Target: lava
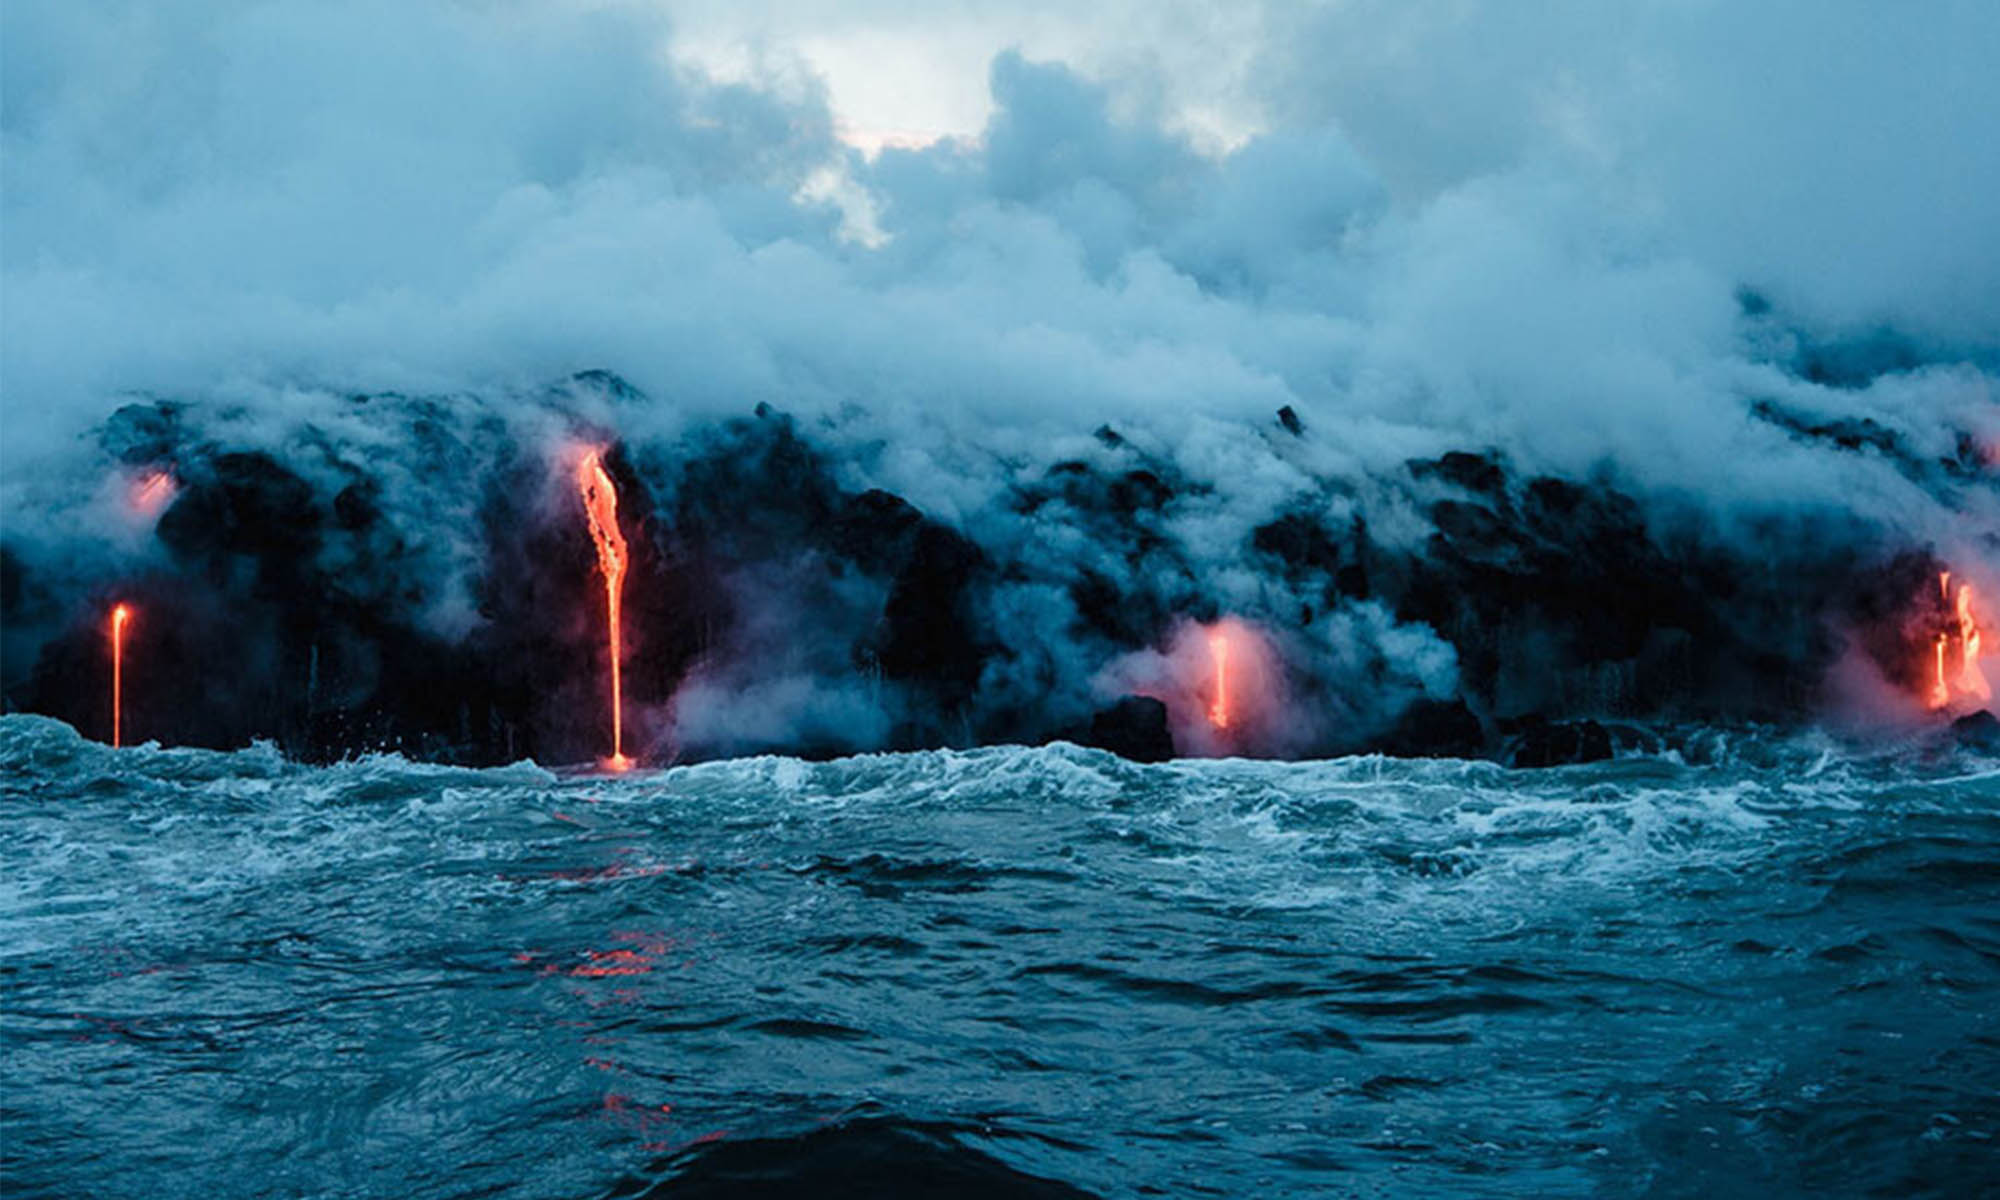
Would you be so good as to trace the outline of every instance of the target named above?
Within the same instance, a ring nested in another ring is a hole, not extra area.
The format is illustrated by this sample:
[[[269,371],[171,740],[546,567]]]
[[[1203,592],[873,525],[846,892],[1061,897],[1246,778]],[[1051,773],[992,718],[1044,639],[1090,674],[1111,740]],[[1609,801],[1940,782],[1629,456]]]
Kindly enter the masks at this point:
[[[1992,688],[1980,664],[1983,651],[1981,630],[1974,612],[1977,596],[1972,584],[1960,583],[1954,596],[1951,586],[1951,572],[1939,574],[1940,599],[1946,611],[1946,629],[1937,633],[1932,643],[1933,653],[1929,707],[1937,711],[1948,708],[1956,697],[1964,697],[1982,703],[1992,699]],[[1957,642],[1958,662],[1955,673],[1947,664],[1953,641]]]
[[[138,515],[149,519],[157,517],[173,499],[179,489],[171,472],[156,469],[132,480],[128,495],[128,502],[132,510]]]
[[[1945,655],[1949,640],[1948,634],[1939,633],[1934,642],[1935,671],[1930,700],[1932,708],[1941,709],[1947,706],[1950,700],[1950,691],[1945,670]]]
[[[1207,622],[1188,620],[1176,625],[1161,648],[1130,653],[1109,663],[1093,684],[1103,696],[1142,696],[1164,704],[1173,754],[1184,757],[1277,756],[1292,752],[1300,745],[1300,726],[1286,697],[1282,663],[1272,639],[1257,626],[1233,616],[1224,615]]]
[[[122,665],[126,628],[131,618],[131,609],[127,604],[119,603],[112,610],[110,622],[110,638],[112,646],[113,671],[112,676],[112,746],[122,747]]]
[[[1210,629],[1207,635],[1207,642],[1213,667],[1214,693],[1208,712],[1209,721],[1218,729],[1228,730],[1230,723],[1229,669],[1229,642],[1227,634],[1221,627]]]
[[[1979,664],[1981,653],[1981,633],[1973,614],[1974,590],[1970,584],[1961,584],[1958,590],[1955,615],[1958,628],[1961,662],[1957,689],[1983,702],[1992,699],[1992,689]]]
[[[628,563],[628,548],[617,523],[617,491],[603,466],[599,449],[587,449],[578,462],[576,479],[606,589],[608,641],[611,677],[612,754],[604,763],[612,770],[626,770],[632,763],[622,752],[622,590]]]

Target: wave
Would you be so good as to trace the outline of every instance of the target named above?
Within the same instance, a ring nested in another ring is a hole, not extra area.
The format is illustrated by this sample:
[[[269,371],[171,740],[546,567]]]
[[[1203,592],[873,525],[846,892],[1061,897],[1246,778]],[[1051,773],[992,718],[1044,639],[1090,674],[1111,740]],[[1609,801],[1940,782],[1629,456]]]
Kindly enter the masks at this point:
[[[852,1119],[791,1137],[722,1138],[688,1149],[657,1168],[669,1177],[649,1186],[636,1180],[624,1182],[603,1193],[605,1199],[632,1197],[641,1200],[699,1200],[710,1197],[758,1197],[767,1200],[897,1200],[948,1196],[972,1200],[1091,1200],[1092,1194],[1059,1181],[1028,1174],[964,1143],[982,1132],[964,1124],[879,1117]]]

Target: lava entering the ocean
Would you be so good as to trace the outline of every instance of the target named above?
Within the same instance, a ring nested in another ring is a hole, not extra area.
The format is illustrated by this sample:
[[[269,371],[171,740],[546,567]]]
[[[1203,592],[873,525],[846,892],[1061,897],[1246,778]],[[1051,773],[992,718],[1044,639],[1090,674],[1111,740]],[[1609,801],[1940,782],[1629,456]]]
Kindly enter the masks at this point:
[[[1930,699],[1931,708],[1941,709],[1947,706],[1950,700],[1950,691],[1946,676],[1945,655],[1949,640],[1948,634],[1939,633],[1934,641],[1935,674]]]
[[[602,463],[600,449],[587,449],[578,462],[576,480],[605,584],[607,603],[607,623],[611,678],[612,754],[604,763],[611,770],[626,770],[632,763],[622,750],[622,589],[628,563],[628,550],[617,521],[617,498],[614,484]]]
[[[1159,694],[1169,706],[1172,731],[1179,753],[1198,756],[1283,754],[1291,746],[1292,733],[1283,692],[1283,671],[1273,642],[1263,631],[1243,619],[1225,615],[1209,623],[1188,625],[1167,657],[1185,690],[1177,697],[1175,687],[1160,688]]]
[[[1175,627],[1161,648],[1133,652],[1111,662],[1094,682],[1101,695],[1146,697],[1163,703],[1174,754],[1185,757],[1283,756],[1304,744],[1303,727],[1286,695],[1283,663],[1273,638],[1259,626],[1226,614],[1206,623],[1188,620]]]
[[[112,646],[112,746],[122,747],[122,664],[126,629],[131,617],[131,609],[127,604],[119,603],[112,610],[110,624],[110,638]]]
[[[1961,584],[1957,592],[1956,611],[1960,647],[1961,663],[1957,689],[1983,702],[1992,698],[1992,690],[1979,664],[1981,653],[1981,631],[1973,615],[1974,592],[1971,584]]]
[[[1940,599],[1947,612],[1947,629],[1936,634],[1933,644],[1933,665],[1929,704],[1933,710],[1947,709],[1959,697],[1983,703],[1992,699],[1992,688],[1980,664],[1982,645],[1981,629],[1974,612],[1977,596],[1972,584],[1962,582],[1953,596],[1950,571],[1939,575]],[[1955,673],[1948,666],[1949,651],[1954,640],[1957,644],[1958,665]]]
[[[1219,626],[1207,631],[1207,641],[1213,666],[1213,696],[1209,709],[1209,720],[1218,730],[1227,730],[1230,725],[1229,670],[1229,638],[1227,632]]]

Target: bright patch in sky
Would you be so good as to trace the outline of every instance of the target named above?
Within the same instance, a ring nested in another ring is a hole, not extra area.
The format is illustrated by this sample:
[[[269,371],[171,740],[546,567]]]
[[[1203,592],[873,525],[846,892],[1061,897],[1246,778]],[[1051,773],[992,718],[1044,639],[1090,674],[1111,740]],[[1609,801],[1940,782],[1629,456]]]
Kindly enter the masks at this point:
[[[977,137],[994,110],[988,71],[995,56],[1011,48],[1036,61],[1058,61],[1107,84],[1125,104],[1155,106],[1165,125],[1184,133],[1204,151],[1219,152],[1239,146],[1259,129],[1256,107],[1243,88],[1262,22],[1256,5],[1110,3],[1087,8],[1040,2],[980,8],[960,3],[892,11],[893,6],[855,5],[828,12],[825,6],[771,3],[725,4],[702,2],[675,6],[677,61],[717,80],[746,82],[778,72],[802,72],[823,81],[841,139],[872,156],[885,148],[917,148],[947,137]]]

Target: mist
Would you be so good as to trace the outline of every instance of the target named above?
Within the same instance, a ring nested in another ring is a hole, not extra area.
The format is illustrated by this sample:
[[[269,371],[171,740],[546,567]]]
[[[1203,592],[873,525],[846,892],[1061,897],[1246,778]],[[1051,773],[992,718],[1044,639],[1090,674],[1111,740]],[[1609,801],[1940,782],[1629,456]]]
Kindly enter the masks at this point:
[[[1233,617],[1266,639],[1274,708],[1259,741],[1187,751],[1310,754],[1408,742],[1411,720],[1460,702],[1487,733],[1526,714],[1815,720],[1866,709],[1901,719],[1923,651],[1920,580],[1941,567],[2000,595],[2000,231],[1986,214],[2000,181],[1992,8],[1964,3],[1891,16],[1867,5],[1643,4],[1615,20],[1596,6],[1275,6],[1146,35],[1117,55],[1117,13],[1024,38],[1069,60],[1003,47],[984,61],[983,125],[924,143],[857,140],[806,50],[769,43],[726,76],[705,70],[667,7],[629,4],[22,3],[7,6],[0,87],[0,406],[8,705],[86,712],[91,635],[106,595],[136,586],[185,619],[178,656],[228,660],[240,684],[204,683],[223,719],[180,729],[190,739],[284,736],[334,753],[394,737],[407,750],[583,755],[595,736],[587,553],[552,466],[577,443],[607,444],[641,543],[632,634],[637,722],[655,758],[798,748],[819,752],[1077,736],[1124,694],[1162,698],[1179,744],[1202,740],[1185,631]],[[175,477],[172,506],[137,514],[123,497],[148,470]],[[1192,86],[1185,41],[1220,25],[1233,40]],[[969,6],[932,18],[1006,30],[1006,16]],[[813,14],[771,9],[808,47]]]

